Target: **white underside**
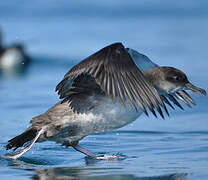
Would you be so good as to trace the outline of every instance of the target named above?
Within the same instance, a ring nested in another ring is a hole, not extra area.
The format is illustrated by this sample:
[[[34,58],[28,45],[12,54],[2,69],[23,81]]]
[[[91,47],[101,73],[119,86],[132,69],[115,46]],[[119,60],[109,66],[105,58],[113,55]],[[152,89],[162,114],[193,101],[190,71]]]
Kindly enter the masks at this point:
[[[6,50],[2,56],[1,58],[0,65],[3,69],[9,69],[17,66],[23,62],[23,57],[22,53],[17,49],[15,48],[11,48],[7,50]]]
[[[90,112],[81,114],[76,114],[76,113],[69,115],[66,114],[62,119],[62,122],[59,123],[63,125],[62,130],[58,132],[57,136],[53,137],[51,140],[55,141],[59,143],[67,142],[71,142],[79,140],[86,136],[90,134],[108,131],[115,129],[120,128],[132,122],[138,118],[142,113],[143,112],[139,109],[137,113],[133,108],[126,104],[126,108],[118,102],[114,104],[111,99],[106,98],[102,100],[102,104],[92,109]]]

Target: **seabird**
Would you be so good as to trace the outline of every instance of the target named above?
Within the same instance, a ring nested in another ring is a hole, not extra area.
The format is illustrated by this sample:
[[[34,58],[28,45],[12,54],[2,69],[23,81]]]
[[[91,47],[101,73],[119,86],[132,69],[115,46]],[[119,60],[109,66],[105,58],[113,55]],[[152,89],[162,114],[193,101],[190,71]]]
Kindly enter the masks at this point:
[[[183,72],[173,67],[159,66],[151,61],[148,57],[132,49],[126,48],[120,43],[114,43],[102,49],[80,62],[67,72],[61,82],[57,85],[56,90],[62,100],[53,106],[46,112],[33,118],[30,122],[32,125],[21,134],[8,141],[7,150],[14,148],[14,152],[18,148],[23,146],[23,149],[13,153],[4,155],[5,158],[17,159],[31,148],[35,142],[42,142],[48,140],[67,146],[71,146],[76,150],[81,152],[88,156],[98,159],[102,158],[78,145],[78,142],[87,135],[95,133],[108,131],[122,127],[136,120],[143,112],[147,115],[150,112],[157,117],[157,112],[164,119],[164,112],[169,115],[165,103],[174,109],[172,102],[183,110],[183,107],[178,103],[178,99],[190,107],[190,103],[195,105],[195,103],[186,90],[190,90],[197,95],[200,93],[206,95],[206,91],[191,84]]]
[[[16,69],[20,69],[21,71],[21,68],[25,67],[29,64],[30,60],[29,56],[25,53],[25,49],[23,45],[18,43],[12,44],[9,46],[5,47],[3,44],[3,36],[1,31],[0,34],[0,70],[6,72],[12,72],[16,70]]]

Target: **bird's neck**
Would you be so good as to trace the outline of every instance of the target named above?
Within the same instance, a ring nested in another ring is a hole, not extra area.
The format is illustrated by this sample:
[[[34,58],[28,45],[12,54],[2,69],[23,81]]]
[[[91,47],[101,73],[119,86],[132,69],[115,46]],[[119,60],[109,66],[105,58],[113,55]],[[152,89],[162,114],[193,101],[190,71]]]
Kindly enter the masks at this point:
[[[146,81],[147,79],[149,83],[154,86],[157,85],[158,78],[159,80],[161,78],[159,73],[157,72],[159,72],[159,68],[157,67],[155,68],[154,68],[143,71],[142,72],[146,79]]]
[[[162,94],[167,93],[166,86],[168,90],[169,87],[169,83],[168,85],[167,83],[164,79],[163,73],[160,68],[161,67],[157,67],[155,68],[154,68],[143,71],[142,72],[144,75],[147,81],[157,90],[159,94]]]

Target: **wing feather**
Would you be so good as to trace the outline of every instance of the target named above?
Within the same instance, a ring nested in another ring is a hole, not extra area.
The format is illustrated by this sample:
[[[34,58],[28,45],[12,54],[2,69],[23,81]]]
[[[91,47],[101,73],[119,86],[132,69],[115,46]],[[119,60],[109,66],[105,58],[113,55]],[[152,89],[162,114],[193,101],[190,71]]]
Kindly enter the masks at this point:
[[[138,105],[147,115],[146,106],[156,117],[155,108],[164,119],[164,116],[161,107],[169,114],[163,101],[156,90],[145,78],[140,69],[136,65],[127,51],[121,43],[116,43],[102,49],[84,60],[75,66],[65,75],[63,80],[57,85],[56,89],[58,93],[62,99],[67,99],[71,94],[67,91],[71,91],[72,85],[69,81],[73,81],[72,82],[84,74],[84,75],[91,76],[104,93],[115,101],[117,97],[120,100],[121,104],[125,105],[126,101],[136,110]],[[84,94],[84,90],[82,87],[83,92]]]

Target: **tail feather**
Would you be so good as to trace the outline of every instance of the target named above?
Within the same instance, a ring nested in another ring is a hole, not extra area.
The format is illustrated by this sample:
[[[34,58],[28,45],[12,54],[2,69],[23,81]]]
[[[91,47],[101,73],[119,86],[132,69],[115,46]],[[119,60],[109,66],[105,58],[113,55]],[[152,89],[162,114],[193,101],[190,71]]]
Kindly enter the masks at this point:
[[[10,154],[6,154],[1,157],[3,157],[9,159],[16,159],[18,158],[31,149],[34,144],[38,139],[44,132],[44,128],[41,128],[38,132],[36,129],[30,128],[29,129],[25,131],[25,132],[18,136],[10,140],[10,142],[7,146],[7,149],[11,149],[11,148],[15,147],[15,150],[19,147],[23,146],[25,142],[31,141],[27,146],[18,151],[14,152]]]
[[[33,140],[36,136],[38,131],[36,131],[38,130],[34,128],[30,128],[26,130],[26,131],[19,135],[15,137],[8,141],[9,143],[8,145],[7,143],[6,149],[8,150],[14,148],[14,150],[15,150],[20,147],[24,145],[27,142]]]

